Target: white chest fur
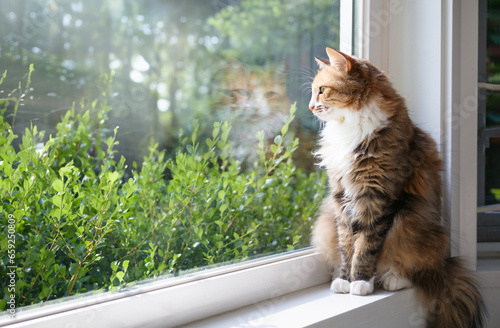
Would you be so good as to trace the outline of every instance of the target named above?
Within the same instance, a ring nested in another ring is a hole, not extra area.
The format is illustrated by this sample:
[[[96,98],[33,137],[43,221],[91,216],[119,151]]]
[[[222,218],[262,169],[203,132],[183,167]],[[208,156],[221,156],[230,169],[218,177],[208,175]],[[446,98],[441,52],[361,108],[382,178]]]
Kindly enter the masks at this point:
[[[367,137],[371,135],[377,129],[387,124],[388,119],[384,112],[377,106],[376,102],[373,102],[357,111],[348,108],[336,109],[331,109],[336,119],[326,121],[325,125],[321,132],[320,149],[314,154],[321,159],[319,165],[327,169],[332,169],[341,174],[345,174],[349,169],[351,162],[348,155]]]

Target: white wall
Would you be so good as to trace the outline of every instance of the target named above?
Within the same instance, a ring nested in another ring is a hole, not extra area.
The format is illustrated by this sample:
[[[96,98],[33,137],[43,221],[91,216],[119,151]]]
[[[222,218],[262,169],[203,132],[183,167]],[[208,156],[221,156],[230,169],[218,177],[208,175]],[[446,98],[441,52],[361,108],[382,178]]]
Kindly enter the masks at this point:
[[[489,315],[488,320],[488,325],[484,328],[496,328],[500,327],[500,311],[498,310],[500,302],[500,288],[488,288],[483,291],[483,295],[488,308]]]
[[[441,31],[441,21],[442,13],[440,1],[432,0],[421,0],[417,1],[391,1],[393,5],[388,8],[391,12],[391,20],[388,33],[388,53],[386,73],[390,76],[397,89],[406,99],[410,114],[415,123],[433,136],[436,140],[440,140],[441,128],[441,100],[443,91],[441,87],[442,67],[441,60],[442,56],[443,38]]]

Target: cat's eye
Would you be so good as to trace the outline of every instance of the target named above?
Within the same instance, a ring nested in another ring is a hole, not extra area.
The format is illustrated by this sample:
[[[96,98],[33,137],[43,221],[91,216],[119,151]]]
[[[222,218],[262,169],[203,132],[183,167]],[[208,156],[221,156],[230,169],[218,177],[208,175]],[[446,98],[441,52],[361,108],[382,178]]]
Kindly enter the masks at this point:
[[[319,94],[323,94],[325,92],[326,88],[327,87],[324,86],[320,87],[320,91]]]

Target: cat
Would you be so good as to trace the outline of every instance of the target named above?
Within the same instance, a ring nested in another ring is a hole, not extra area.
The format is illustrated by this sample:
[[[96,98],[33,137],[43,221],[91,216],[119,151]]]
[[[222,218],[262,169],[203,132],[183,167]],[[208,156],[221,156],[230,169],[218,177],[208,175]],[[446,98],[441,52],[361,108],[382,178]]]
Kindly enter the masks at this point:
[[[365,295],[372,293],[378,284],[390,292],[414,286],[427,311],[428,327],[482,327],[486,314],[484,302],[472,273],[467,270],[461,259],[448,256],[449,242],[447,230],[441,223],[441,184],[440,172],[442,165],[435,143],[431,137],[412,123],[403,98],[397,93],[386,75],[370,62],[327,48],[328,60],[315,58],[319,68],[312,82],[312,95],[309,105],[310,110],[323,122],[318,150],[314,154],[319,158],[329,177],[329,195],[324,199],[312,231],[312,243],[335,274],[331,287],[332,292]]]

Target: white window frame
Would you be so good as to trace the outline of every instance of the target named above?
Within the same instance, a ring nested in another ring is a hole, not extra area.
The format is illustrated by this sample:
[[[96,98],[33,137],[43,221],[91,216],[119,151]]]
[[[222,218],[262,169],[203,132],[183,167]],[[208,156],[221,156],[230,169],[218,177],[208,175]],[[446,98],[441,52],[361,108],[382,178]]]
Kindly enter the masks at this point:
[[[361,27],[362,56],[370,60],[387,72],[402,95],[406,97],[413,119],[437,139],[445,164],[443,176],[446,219],[451,226],[452,254],[467,257],[472,268],[476,268],[476,187],[476,108],[474,102],[477,90],[477,1],[430,0],[341,0],[341,19]],[[120,291],[73,299],[46,306],[19,308],[15,321],[7,317],[0,317],[0,326],[25,327],[133,327],[137,326],[162,327],[177,326],[260,302],[268,302],[297,291],[313,288],[327,288],[331,277],[315,252],[310,249],[202,271],[178,278],[150,282]],[[318,317],[316,327],[329,321],[348,322],[367,310],[366,298],[358,298],[349,310],[350,317],[342,317],[337,313],[326,319]],[[499,270],[480,271],[483,285],[489,288],[500,288]],[[391,299],[395,302],[407,302],[410,292],[385,294],[369,304],[380,306]],[[341,50],[351,53],[353,37],[352,31],[341,30]],[[344,14],[354,11],[353,1],[361,10],[355,21]],[[265,317],[265,311],[247,313],[244,318]],[[305,304],[314,300],[299,297],[297,302]]]
[[[49,306],[37,306],[20,308],[13,327],[35,327],[39,328],[60,327],[130,327],[149,326],[174,327],[258,302],[277,297],[324,283],[331,279],[318,255],[312,249],[308,249],[244,262],[239,264],[227,265],[202,271],[176,278],[160,279],[115,292],[109,292],[91,296],[78,297],[53,304]],[[10,318],[2,317],[0,321],[0,327],[14,322]]]

